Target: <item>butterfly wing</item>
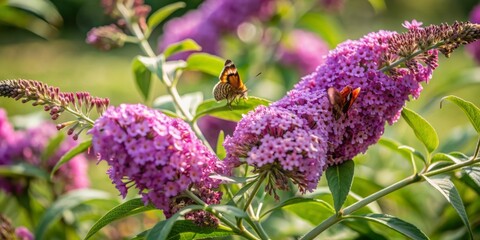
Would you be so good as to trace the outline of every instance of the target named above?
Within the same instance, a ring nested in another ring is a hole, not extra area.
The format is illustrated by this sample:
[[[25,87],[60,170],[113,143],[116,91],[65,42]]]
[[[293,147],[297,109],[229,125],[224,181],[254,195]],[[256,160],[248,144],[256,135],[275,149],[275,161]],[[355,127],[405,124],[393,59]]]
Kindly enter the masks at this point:
[[[341,115],[346,114],[353,104],[357,98],[359,94],[361,89],[360,87],[355,89],[354,89],[350,86],[345,86],[340,92],[331,86],[327,91],[328,97],[333,111],[334,117],[337,121],[341,116]]]
[[[222,82],[227,83],[231,85],[233,90],[238,92],[242,92],[246,91],[246,88],[241,79],[239,75],[236,67],[234,63],[230,60],[226,60],[224,67],[219,77],[220,82]]]
[[[338,120],[342,114],[342,111],[344,103],[344,99],[342,96],[341,92],[340,92],[333,87],[329,87],[331,88],[328,88],[327,93],[329,101],[332,106],[332,108],[333,114],[335,119]]]

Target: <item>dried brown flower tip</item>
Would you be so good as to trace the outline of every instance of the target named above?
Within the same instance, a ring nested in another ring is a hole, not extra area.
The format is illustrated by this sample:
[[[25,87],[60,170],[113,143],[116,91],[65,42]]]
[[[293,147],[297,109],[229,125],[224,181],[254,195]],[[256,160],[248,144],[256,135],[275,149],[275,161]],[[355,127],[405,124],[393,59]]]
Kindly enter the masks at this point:
[[[49,112],[52,119],[55,120],[65,111],[69,112],[77,118],[75,121],[63,123],[58,125],[57,128],[60,129],[70,125],[74,125],[73,130],[68,132],[69,135],[76,133],[73,138],[78,138],[78,134],[87,128],[91,128],[93,125],[93,121],[88,117],[93,109],[101,116],[109,104],[109,99],[94,97],[86,92],[79,92],[75,93],[67,92],[61,92],[58,87],[53,87],[39,81],[18,79],[20,80],[6,80],[0,81],[0,97],[6,97],[13,98],[16,100],[20,100],[24,103],[32,101],[34,106],[40,105],[44,106],[44,110]]]

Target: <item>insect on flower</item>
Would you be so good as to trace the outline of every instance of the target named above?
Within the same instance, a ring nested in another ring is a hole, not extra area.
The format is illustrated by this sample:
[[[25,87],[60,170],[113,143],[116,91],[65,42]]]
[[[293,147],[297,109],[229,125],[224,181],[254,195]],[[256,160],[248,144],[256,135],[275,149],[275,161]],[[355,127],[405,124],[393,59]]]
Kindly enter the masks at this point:
[[[347,113],[350,108],[353,104],[358,96],[360,92],[360,87],[354,89],[349,85],[345,87],[339,92],[339,91],[333,87],[328,88],[327,92],[329,101],[332,106],[333,113],[335,120],[338,120],[344,113],[348,117]]]
[[[242,81],[234,64],[231,60],[226,60],[224,67],[222,71],[219,76],[219,82],[215,86],[213,90],[213,94],[216,101],[219,101],[225,99],[227,100],[227,104],[231,109],[231,104],[234,100],[242,98],[247,99],[247,88]]]

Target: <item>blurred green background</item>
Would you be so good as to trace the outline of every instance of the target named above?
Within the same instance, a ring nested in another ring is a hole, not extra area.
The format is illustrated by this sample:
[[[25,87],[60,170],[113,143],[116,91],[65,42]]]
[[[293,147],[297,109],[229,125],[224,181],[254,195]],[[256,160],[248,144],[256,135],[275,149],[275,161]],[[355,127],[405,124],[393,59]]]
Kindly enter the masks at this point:
[[[28,20],[23,26],[18,21],[25,13],[45,20],[52,12],[43,16],[39,12],[15,8],[23,14],[12,17],[12,7],[0,4],[0,80],[21,78],[38,80],[60,88],[64,91],[88,91],[93,95],[110,98],[113,105],[142,102],[139,92],[134,83],[130,67],[131,59],[141,53],[137,46],[131,45],[105,53],[85,44],[85,35],[91,28],[113,22],[105,16],[99,2],[95,0],[51,0],[48,4],[60,14],[61,19],[53,19],[49,27]],[[437,129],[440,139],[441,151],[464,151],[472,154],[477,135],[462,112],[452,104],[447,103],[441,110],[439,104],[441,96],[454,94],[480,106],[479,90],[480,68],[462,46],[448,59],[440,55],[440,64],[429,84],[424,84],[424,91],[418,100],[410,102],[406,105],[421,114]],[[332,49],[338,43],[348,39],[356,39],[368,33],[382,29],[398,31],[405,31],[401,24],[406,20],[416,19],[425,25],[468,20],[469,11],[479,2],[475,0],[385,0],[348,0],[341,10],[333,12],[319,12],[336,31],[328,38]],[[380,203],[385,211],[415,224],[433,238],[447,239],[457,233],[455,229],[462,227],[460,219],[437,192],[422,183],[393,194]],[[376,188],[367,182],[372,181],[379,185],[384,186],[410,174],[412,170],[409,162],[384,147],[376,145],[371,147],[367,153],[356,158],[356,177],[353,190],[363,196]],[[274,78],[278,75],[266,69],[259,78],[260,82],[248,94],[274,100],[278,99],[292,86],[280,86]],[[216,82],[215,77],[186,72],[178,85],[182,93],[202,91],[206,98],[212,98],[211,91]],[[387,127],[385,136],[423,151],[422,146],[402,118],[396,125]],[[464,200],[473,225],[480,223],[480,206],[475,201],[479,196],[461,184],[457,184]],[[0,107],[5,108],[10,116],[23,115],[42,110],[10,99],[1,98]],[[93,187],[117,193],[105,174],[106,164],[91,165],[92,182],[100,182]],[[199,5],[201,0],[186,1],[188,7],[175,13],[172,17],[178,16]],[[145,1],[152,6],[153,11],[174,1],[151,1]],[[157,80],[153,92],[154,96],[162,96],[165,92]],[[293,74],[289,76],[291,84],[295,83],[302,76]],[[161,33],[161,26],[154,34],[151,43],[155,47],[155,40]],[[224,51],[220,57],[235,59],[229,51]],[[301,27],[311,24],[306,21],[297,23]],[[320,184],[326,186],[324,178]],[[434,235],[441,232],[441,236]],[[436,220],[432,222],[425,219]]]

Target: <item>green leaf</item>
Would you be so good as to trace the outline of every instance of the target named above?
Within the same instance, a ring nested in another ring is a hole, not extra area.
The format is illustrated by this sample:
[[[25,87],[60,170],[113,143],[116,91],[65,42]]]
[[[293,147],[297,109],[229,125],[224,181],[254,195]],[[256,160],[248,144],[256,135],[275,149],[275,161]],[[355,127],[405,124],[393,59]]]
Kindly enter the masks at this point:
[[[136,59],[142,63],[150,72],[155,74],[156,75],[160,78],[164,77],[163,76],[163,65],[165,62],[165,57],[161,54],[155,57],[138,56],[134,59]]]
[[[464,100],[458,97],[451,95],[443,98],[442,98],[440,106],[441,107],[444,100],[448,100],[454,103],[464,111],[471,123],[477,132],[478,133],[480,134],[480,109],[471,102],[467,101]]]
[[[53,138],[49,141],[44,151],[43,151],[41,159],[44,161],[48,160],[58,149],[65,138],[65,134],[64,134],[60,132]]]
[[[196,225],[191,221],[185,220],[179,220],[181,221],[176,221],[167,239],[180,239],[184,240],[193,239],[215,239],[229,236],[236,235],[234,232],[221,226],[217,228],[204,227],[200,227]]]
[[[112,209],[108,212],[102,217],[92,226],[84,239],[88,239],[91,237],[105,226],[116,220],[129,216],[139,213],[155,209],[153,206],[149,205],[145,206],[141,198],[134,198],[123,203],[119,205]]]
[[[240,201],[244,196],[244,192],[245,194],[255,183],[255,181],[252,181],[246,184],[239,190],[235,194],[231,200],[230,200],[228,204],[235,204],[235,203]]]
[[[405,107],[402,112],[402,116],[408,124],[413,130],[416,136],[424,145],[430,153],[434,151],[438,146],[439,144],[438,136],[434,128],[422,117],[413,111]]]
[[[469,166],[462,169],[465,174],[468,175],[477,186],[480,186],[480,166]]]
[[[19,164],[9,165],[4,165],[0,166],[0,176],[9,177],[30,177],[48,180],[48,173],[46,172],[42,169],[38,167],[25,163],[17,163]]]
[[[200,104],[196,110],[196,114],[194,118],[194,122],[204,115],[209,115],[226,120],[235,121],[239,121],[242,117],[242,115],[247,113],[255,108],[260,105],[264,105],[266,106],[270,104],[268,100],[256,97],[248,97],[248,99],[240,100],[237,104],[233,103],[231,109],[227,106],[225,102],[218,102],[213,99],[209,99]]]
[[[73,148],[63,155],[60,159],[56,164],[52,170],[50,176],[51,180],[53,178],[54,174],[61,166],[69,161],[76,156],[84,152],[91,146],[92,142],[92,139],[82,142]]]
[[[110,194],[105,192],[91,189],[82,189],[69,192],[56,200],[45,212],[41,218],[35,230],[36,239],[42,239],[48,228],[52,224],[60,218],[64,212],[72,209],[76,207],[89,201],[95,200],[112,201]]]
[[[395,151],[405,158],[405,159],[410,160],[412,155],[425,162],[425,157],[418,151],[408,146],[404,145],[402,145],[398,142],[392,139],[384,137],[382,137],[379,141],[378,143],[390,149]]]
[[[244,177],[226,176],[215,174],[208,176],[213,179],[218,179],[229,184],[236,183],[246,183],[255,179],[257,178],[255,177]]]
[[[136,84],[140,91],[142,95],[144,100],[147,100],[149,96],[150,89],[151,83],[151,71],[145,66],[143,62],[139,60],[139,57],[135,57],[137,58],[134,58],[131,65],[132,65],[132,69],[135,79]]]
[[[310,198],[295,197],[287,200],[281,203],[265,212],[261,214],[260,219],[264,217],[268,214],[276,210],[278,210],[288,206],[291,206],[299,204],[298,208],[303,208],[302,204],[307,203],[312,203],[316,205],[322,205],[322,208],[328,210],[328,212],[332,213],[336,212],[335,211],[332,206],[328,203],[322,200]]]
[[[432,157],[432,162],[441,161],[446,161],[444,160],[450,161],[454,163],[459,163],[463,162],[459,159],[449,154],[443,153],[435,153]]]
[[[381,224],[394,230],[398,232],[411,239],[430,239],[423,232],[414,225],[410,223],[404,221],[396,217],[384,214],[369,214],[365,215],[349,215],[344,218],[349,218],[365,220]]]
[[[190,39],[185,39],[185,40],[169,45],[164,51],[163,53],[166,59],[167,58],[178,53],[188,51],[199,51],[202,49],[200,45],[197,44],[194,40]]]
[[[248,217],[247,213],[244,211],[234,206],[226,205],[209,205],[208,208],[210,208],[214,210],[225,214],[231,216],[239,217],[240,218],[244,218]]]
[[[224,136],[224,132],[222,129],[219,133],[218,140],[217,139],[216,153],[219,159],[224,159],[226,156],[226,151],[224,147],[223,148]]]
[[[389,239],[383,235],[385,235],[389,233],[384,233],[380,234],[374,231],[368,222],[363,221],[359,221],[352,219],[344,219],[346,220],[340,222],[341,224],[346,226],[359,234],[360,236],[355,239],[368,239],[383,240],[387,240]]]
[[[185,108],[189,110],[192,113],[194,113],[198,106],[202,103],[203,99],[203,93],[201,92],[191,92],[193,93],[188,93],[181,96],[182,102],[183,103]],[[170,95],[164,95],[157,98],[153,101],[153,108],[158,109],[162,111],[167,110],[172,111],[176,111],[178,115],[179,114],[178,110],[177,110],[172,98]]]
[[[317,225],[321,223],[325,219],[329,217],[334,211],[331,205],[324,201],[320,200],[313,201],[306,201],[296,204],[290,204],[282,207],[287,211],[293,213],[302,219],[307,221],[313,225]]]
[[[471,239],[473,239],[473,235],[471,229],[468,217],[462,200],[458,191],[452,181],[448,177],[442,176],[435,176],[431,178],[424,176],[425,180],[432,186],[440,192],[445,198],[454,208],[467,228],[469,232]]]
[[[217,56],[205,53],[193,53],[195,54],[191,54],[187,60],[186,70],[191,70],[200,71],[214,76],[218,76],[223,68],[225,60]]]
[[[155,225],[148,233],[146,237],[146,240],[166,240],[170,233],[172,228],[177,220],[185,214],[191,211],[204,209],[204,207],[197,205],[191,205],[182,209],[173,215],[168,219],[160,222]]]
[[[39,0],[31,0],[27,1],[23,0],[8,0],[8,5],[14,7],[20,8],[28,11],[29,12],[35,13],[35,15],[39,16],[46,20],[50,24],[58,26],[62,25],[63,20],[61,15],[57,10],[55,6],[51,1]]]
[[[0,6],[0,21],[2,22],[16,27],[25,29],[46,39],[54,37],[58,34],[58,30],[56,28],[46,21],[32,13],[21,9],[8,6]]]
[[[177,3],[170,4],[163,7],[154,12],[148,19],[147,23],[149,30],[149,31],[153,31],[158,25],[175,11],[179,9],[183,8],[187,5],[183,2],[175,2]]]
[[[480,166],[469,166],[462,169],[462,174],[460,178],[464,183],[475,191],[480,195]]]
[[[328,167],[326,171],[326,176],[328,183],[329,188],[332,193],[333,198],[334,202],[335,211],[339,212],[347,197],[349,193],[352,183],[354,172],[354,164],[353,160],[349,160],[339,165],[333,166]]]

